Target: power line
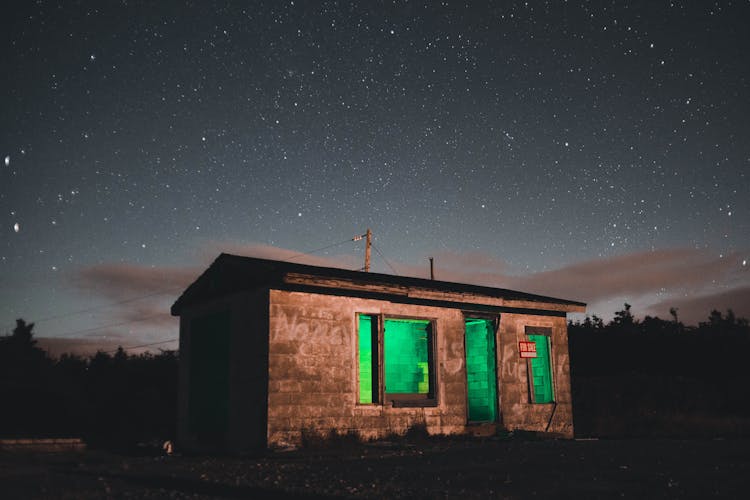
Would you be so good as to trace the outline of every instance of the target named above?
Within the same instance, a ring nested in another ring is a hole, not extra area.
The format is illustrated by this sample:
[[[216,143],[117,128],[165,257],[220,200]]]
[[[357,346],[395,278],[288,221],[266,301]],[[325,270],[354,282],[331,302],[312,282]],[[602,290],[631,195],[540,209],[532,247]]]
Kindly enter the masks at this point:
[[[133,349],[163,344],[179,340],[179,337],[174,338],[162,341],[132,346],[124,347],[121,346],[116,349],[109,350],[105,351],[101,351],[99,352],[108,353],[117,352],[121,347],[123,351],[130,349]]]
[[[299,257],[328,249],[345,243],[353,241],[354,240],[350,238],[333,244],[316,249],[298,253],[291,256],[282,261],[289,261]]]
[[[395,269],[385,257],[378,247],[373,244],[372,245],[372,246],[383,260],[388,266],[394,274],[394,275],[398,275],[398,273]]]
[[[51,335],[47,338],[62,338],[83,333],[103,330],[104,329],[119,326],[123,326],[129,324],[140,322],[157,317],[163,316],[163,313],[156,314],[147,316],[137,319],[123,322],[108,324],[90,328],[72,331],[57,335]]]
[[[182,289],[180,288],[171,288],[173,289],[164,290],[151,293],[144,295],[134,297],[111,303],[79,310],[46,317],[34,321],[35,324],[45,322],[54,319],[58,319],[106,308],[118,305],[137,301],[146,298],[169,293],[175,291]]]
[[[57,319],[65,318],[81,314],[111,307],[132,302],[159,295],[163,295],[175,291],[181,290],[181,288],[171,288],[143,295],[128,298],[123,300],[83,309],[54,315],[33,320],[34,325]],[[7,327],[11,329],[15,328],[15,325]]]

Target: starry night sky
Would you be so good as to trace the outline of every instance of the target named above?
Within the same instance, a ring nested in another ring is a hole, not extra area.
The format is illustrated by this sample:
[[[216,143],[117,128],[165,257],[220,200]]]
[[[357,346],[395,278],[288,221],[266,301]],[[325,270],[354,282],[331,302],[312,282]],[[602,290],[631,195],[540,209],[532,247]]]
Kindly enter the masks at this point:
[[[674,305],[687,322],[700,321],[714,307],[750,315],[750,63],[750,2],[464,2],[295,2],[21,2],[3,5],[4,27],[0,159],[0,334],[9,332],[16,317],[37,321],[36,334],[108,345],[157,342],[177,336],[176,320],[164,316],[177,295],[221,251],[355,268],[362,266],[363,242],[345,241],[371,227],[375,236],[374,271],[427,276],[427,256],[436,256],[437,278],[507,287],[589,302],[589,312],[607,317],[627,299],[637,316],[666,313]],[[310,257],[293,254],[340,243]]]

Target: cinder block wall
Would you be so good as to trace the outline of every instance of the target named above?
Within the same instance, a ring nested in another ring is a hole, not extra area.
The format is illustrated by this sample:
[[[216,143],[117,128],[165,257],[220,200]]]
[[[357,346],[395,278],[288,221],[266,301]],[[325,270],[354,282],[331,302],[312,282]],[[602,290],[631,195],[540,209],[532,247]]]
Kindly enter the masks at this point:
[[[503,313],[496,345],[500,353],[498,371],[500,380],[501,406],[502,421],[505,428],[512,430],[517,429],[553,432],[569,438],[573,437],[572,399],[571,392],[568,341],[566,317],[537,316]],[[530,399],[527,361],[519,357],[519,341],[527,340],[525,330],[526,326],[551,328],[551,355],[553,386],[555,403],[541,404],[533,404]]]
[[[429,433],[460,433],[466,429],[466,389],[464,363],[463,316],[460,310],[390,303],[385,301],[287,291],[271,290],[269,298],[268,445],[272,447],[299,443],[303,432],[326,434],[332,429],[338,433],[355,432],[364,438],[384,437],[390,433],[403,433],[413,424],[425,424]],[[356,313],[406,316],[436,320],[437,407],[415,408],[394,408],[389,404],[361,405],[357,403],[358,394]]]
[[[265,446],[276,447],[300,443],[303,432],[326,434],[332,430],[339,433],[355,432],[364,438],[382,438],[391,433],[403,433],[414,424],[425,424],[429,433],[452,434],[466,432],[467,404],[464,340],[464,317],[461,310],[391,303],[386,301],[286,291],[273,290],[238,294],[195,307],[181,317],[180,355],[184,361],[190,357],[189,329],[192,318],[227,308],[232,311],[231,395],[230,428],[225,442],[216,442],[211,448],[238,450]],[[573,428],[568,347],[566,319],[560,317],[503,313],[496,340],[500,421],[505,428],[552,432],[572,438]],[[413,408],[393,408],[390,404],[358,405],[357,340],[356,313],[433,319],[436,323],[435,348],[437,407]],[[532,404],[529,397],[527,362],[519,358],[518,341],[526,339],[525,326],[552,328],[551,347],[555,404]],[[188,372],[184,362],[180,366],[178,438],[182,445],[191,449],[206,448],[193,440],[186,427]]]

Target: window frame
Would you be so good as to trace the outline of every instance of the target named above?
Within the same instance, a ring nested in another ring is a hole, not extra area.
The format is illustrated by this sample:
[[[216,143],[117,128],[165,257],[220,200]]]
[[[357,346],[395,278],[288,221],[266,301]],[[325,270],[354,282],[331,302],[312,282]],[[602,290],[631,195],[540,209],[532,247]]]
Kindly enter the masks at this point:
[[[356,404],[363,406],[370,406],[382,404],[382,381],[380,369],[382,354],[382,338],[381,314],[374,313],[357,312],[355,315],[356,347]],[[375,323],[374,328],[371,322],[371,329],[370,335],[371,341],[371,385],[370,389],[371,395],[371,402],[361,402],[361,379],[360,328],[362,316],[370,317],[370,321]]]
[[[436,356],[437,358],[436,318],[430,318],[406,315],[358,312],[355,314],[356,320],[356,364],[357,384],[356,398],[358,406],[383,406],[390,403],[392,407],[433,407],[438,405],[438,382]],[[385,386],[385,321],[390,320],[411,320],[428,323],[426,329],[427,337],[428,389],[427,394],[411,393],[387,393]],[[377,342],[373,342],[373,347],[377,346],[377,356],[374,352],[372,360],[374,366],[377,357],[377,366],[372,367],[373,378],[372,391],[372,403],[364,403],[360,401],[360,326],[360,316],[368,316],[377,323]]]
[[[550,385],[552,393],[550,401],[537,402],[534,388],[532,358],[526,358],[527,370],[527,374],[528,396],[530,404],[555,404],[557,391],[555,386],[554,367],[552,351],[552,327],[530,326],[526,325],[524,334],[527,341],[531,341],[531,336],[534,335],[547,337],[548,344],[547,347],[547,362],[549,371]]]

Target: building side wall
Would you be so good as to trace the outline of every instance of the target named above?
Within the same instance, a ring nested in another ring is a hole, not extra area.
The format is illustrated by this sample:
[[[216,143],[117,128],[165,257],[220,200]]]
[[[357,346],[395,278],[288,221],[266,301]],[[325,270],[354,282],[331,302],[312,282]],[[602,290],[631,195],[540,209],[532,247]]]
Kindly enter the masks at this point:
[[[500,329],[496,340],[499,347],[498,371],[500,382],[502,423],[506,429],[513,430],[517,429],[533,431],[551,432],[570,438],[574,437],[567,326],[565,317],[523,315],[506,313],[501,315]],[[526,341],[526,326],[547,328],[551,328],[551,362],[553,385],[554,403],[540,404],[533,404],[529,385],[529,370],[527,360],[519,357],[519,341]]]
[[[238,311],[232,334],[232,347],[230,355],[231,370],[230,375],[230,416],[231,442],[229,448],[233,451],[241,451],[249,449],[265,449],[267,445],[266,440],[267,419],[268,377],[268,290],[260,290],[240,298],[235,302],[233,311]]]
[[[194,451],[239,451],[266,446],[268,379],[268,291],[260,290],[236,294],[186,309],[180,317],[180,353],[177,430],[178,445],[184,449]],[[188,423],[191,349],[190,341],[192,320],[224,311],[230,312],[229,390],[229,410],[227,431],[209,442],[200,440],[191,434]]]
[[[382,438],[391,433],[405,433],[412,425],[425,425],[429,433],[460,433],[466,429],[466,389],[464,365],[463,316],[460,310],[392,303],[387,301],[286,291],[271,290],[269,299],[268,444],[273,447],[300,444],[304,434],[325,435],[332,431],[340,434],[352,432],[364,438]],[[395,408],[390,404],[358,405],[357,329],[356,313],[435,319],[435,353],[437,407]]]
[[[176,437],[179,446],[190,442],[190,438],[188,428],[188,417],[189,369],[187,361],[190,352],[189,329],[190,317],[183,313],[179,319],[180,326],[179,343],[179,350],[180,360],[178,366],[178,389]]]

